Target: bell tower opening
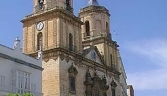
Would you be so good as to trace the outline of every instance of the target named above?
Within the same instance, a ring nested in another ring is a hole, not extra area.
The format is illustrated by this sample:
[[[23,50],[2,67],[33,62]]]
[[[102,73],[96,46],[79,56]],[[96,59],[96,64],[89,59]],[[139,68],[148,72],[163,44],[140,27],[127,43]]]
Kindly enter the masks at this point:
[[[86,20],[85,25],[86,36],[90,36],[90,24],[88,20],[87,22]]]
[[[69,49],[70,51],[74,51],[73,44],[73,36],[70,32],[69,35]]]
[[[109,26],[107,21],[106,24],[106,32],[109,33]]]
[[[34,13],[39,12],[43,11],[41,10],[46,10],[55,8],[59,9],[63,9],[73,13],[73,0],[34,0]]]

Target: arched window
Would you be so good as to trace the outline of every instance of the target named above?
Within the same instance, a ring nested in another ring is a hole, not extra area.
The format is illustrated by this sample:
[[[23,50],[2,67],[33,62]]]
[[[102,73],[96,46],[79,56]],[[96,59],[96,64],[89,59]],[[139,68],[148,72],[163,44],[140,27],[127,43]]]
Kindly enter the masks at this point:
[[[112,80],[111,85],[112,96],[116,96],[116,89],[117,85],[114,80]]]
[[[109,26],[107,21],[106,24],[106,32],[109,32]]]
[[[112,88],[112,96],[116,96],[116,92],[115,88]]]
[[[42,32],[40,32],[39,34],[38,32],[37,39],[37,50],[42,50]]]
[[[76,79],[75,81],[76,77],[76,76],[78,73],[77,69],[72,65],[68,70],[69,76],[69,84],[70,92],[75,93],[76,91]]]
[[[88,20],[87,22],[86,20],[85,25],[86,36],[90,36],[90,25]]]
[[[95,29],[96,27],[95,31],[96,30],[95,36],[96,35],[102,32],[102,27],[101,20],[96,20],[95,27],[96,25]]]
[[[70,32],[69,34],[69,50],[72,51],[73,51],[73,36]]]

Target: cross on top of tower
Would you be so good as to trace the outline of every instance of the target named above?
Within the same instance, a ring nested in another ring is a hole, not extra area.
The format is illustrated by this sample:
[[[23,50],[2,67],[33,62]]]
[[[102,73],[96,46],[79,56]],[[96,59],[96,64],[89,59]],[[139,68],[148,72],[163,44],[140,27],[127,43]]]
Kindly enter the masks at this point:
[[[99,6],[99,4],[97,0],[89,0],[88,3],[89,6],[93,6],[91,5],[95,6]]]

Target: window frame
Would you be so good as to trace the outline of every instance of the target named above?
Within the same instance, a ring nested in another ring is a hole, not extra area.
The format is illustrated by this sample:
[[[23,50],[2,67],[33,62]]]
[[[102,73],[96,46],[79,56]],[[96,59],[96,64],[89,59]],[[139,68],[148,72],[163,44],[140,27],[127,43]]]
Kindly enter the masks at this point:
[[[85,21],[85,30],[86,36],[90,36],[90,23],[87,19],[87,21]]]
[[[31,91],[31,73],[25,72],[26,71],[16,70],[12,70],[12,78],[11,82],[13,82],[11,84],[13,88],[16,88],[16,90],[13,90],[17,93],[21,93],[19,94],[27,93]]]

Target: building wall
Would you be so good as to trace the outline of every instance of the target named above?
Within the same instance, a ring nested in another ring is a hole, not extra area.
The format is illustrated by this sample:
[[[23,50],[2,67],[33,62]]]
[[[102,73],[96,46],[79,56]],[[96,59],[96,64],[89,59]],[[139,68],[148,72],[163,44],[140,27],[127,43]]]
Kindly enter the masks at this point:
[[[47,61],[48,62],[43,61],[43,65],[42,66],[44,69],[42,75],[42,92],[44,93],[43,96],[60,96],[60,74],[59,76],[60,72],[60,65],[59,61],[60,61],[58,57],[57,60],[55,60],[51,59]]]
[[[42,86],[41,82],[42,84],[41,80],[42,76],[41,74],[41,70],[39,70],[23,65],[20,64],[7,59],[1,58],[0,59],[0,67],[1,65],[0,70],[0,75],[5,76],[5,84],[3,85],[10,87],[11,87],[12,73],[12,71],[18,70],[26,72],[32,74],[30,75],[31,83],[37,84],[36,85],[36,92],[38,92],[43,93],[41,92],[42,90]]]
[[[86,80],[86,73],[88,69],[89,69],[92,76],[92,77],[94,76],[94,72],[95,70],[92,68],[88,68],[90,67],[83,65],[85,64],[79,63],[75,63],[75,62],[70,60],[70,61],[67,62],[64,58],[64,60],[61,60],[60,63],[60,83],[61,95],[59,96],[85,96],[86,86],[85,87],[84,83]],[[75,66],[76,70],[77,68],[78,74],[76,76],[76,92],[75,94],[71,93],[70,94],[69,87],[69,75],[68,70],[72,65]],[[114,77],[110,75],[106,75],[105,71],[105,70],[102,71],[98,70],[96,71],[98,75],[100,78],[104,78],[103,77],[105,74],[107,79],[107,84],[109,87],[109,89],[107,91],[107,96],[111,96],[112,92],[111,91],[111,85],[110,85],[112,81],[112,80]],[[119,87],[117,87],[116,90],[117,90],[116,92],[116,96],[120,95],[119,94],[118,89],[119,91]],[[114,78],[114,80],[118,85],[118,83]]]
[[[2,45],[0,45],[0,74],[1,82],[3,82],[2,86],[0,83],[0,94],[6,95],[5,94],[13,92],[12,89],[16,90],[20,87],[17,86],[18,84],[17,85],[16,83],[16,87],[12,87],[12,82],[13,76],[12,74],[16,71],[21,71],[21,72],[30,74],[30,88],[33,87],[31,84],[35,84],[35,90],[31,89],[29,90],[31,91],[38,96],[41,96],[42,92],[42,65],[41,67],[42,63],[40,58],[39,60],[28,56],[22,53],[21,50],[19,50],[11,49]],[[2,80],[1,76],[4,76],[4,80]],[[30,67],[32,66],[34,66],[34,68]],[[16,79],[18,80],[18,78]],[[20,81],[16,81],[18,82]],[[31,63],[31,66],[30,65]]]
[[[132,85],[127,85],[127,92],[128,96],[134,96],[134,92],[133,87]]]

